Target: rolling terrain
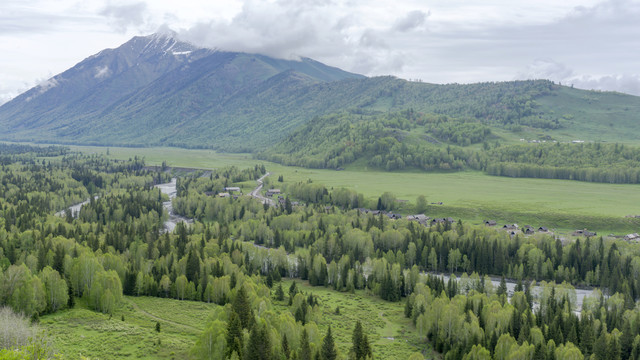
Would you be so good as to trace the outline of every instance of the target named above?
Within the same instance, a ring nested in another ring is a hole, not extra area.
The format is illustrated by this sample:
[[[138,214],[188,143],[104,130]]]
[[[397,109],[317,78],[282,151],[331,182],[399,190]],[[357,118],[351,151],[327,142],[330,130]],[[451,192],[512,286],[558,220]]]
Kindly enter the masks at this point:
[[[174,34],[156,34],[145,37],[136,37],[116,49],[107,49],[89,57],[70,69],[33,88],[0,107],[0,126],[2,140],[94,145],[147,146],[170,146],[212,149],[229,152],[262,152],[300,132],[314,120],[348,113],[373,117],[410,111],[432,117],[443,116],[452,121],[466,124],[467,130],[482,129],[504,142],[552,139],[560,141],[574,140],[637,143],[640,138],[640,98],[623,94],[578,90],[543,80],[441,85],[408,81],[388,76],[369,78],[331,67],[307,58],[296,61],[276,59],[256,54],[236,53],[200,48],[176,39]],[[423,123],[411,134],[434,143],[469,145],[475,140],[453,139],[445,133],[422,128]],[[359,120],[349,119],[357,127]]]

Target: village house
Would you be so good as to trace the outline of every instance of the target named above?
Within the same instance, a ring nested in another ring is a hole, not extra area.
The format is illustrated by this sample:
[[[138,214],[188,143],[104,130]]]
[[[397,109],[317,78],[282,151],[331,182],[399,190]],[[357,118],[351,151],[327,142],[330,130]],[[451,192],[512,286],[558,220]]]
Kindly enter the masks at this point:
[[[497,224],[496,221],[492,220],[485,220],[484,223],[486,226],[495,226]]]
[[[453,218],[449,217],[446,218],[435,218],[431,221],[431,225],[435,225],[439,223],[441,224],[448,223],[452,224],[456,221]]]
[[[230,197],[230,194],[227,192],[222,192],[218,194],[218,196],[223,198]]]
[[[640,240],[640,235],[637,234],[639,233],[631,233],[633,234],[628,234],[624,236],[624,240],[627,241],[631,242],[631,241],[635,242],[639,242]]]
[[[501,228],[504,230],[518,230],[519,228],[517,224],[506,224]]]
[[[402,218],[403,217],[399,214],[397,214],[389,212],[385,214],[387,217],[393,220],[397,220]]]
[[[526,235],[531,235],[535,233],[535,231],[533,227],[529,225],[525,225],[522,230],[522,232]]]
[[[585,229],[581,230],[577,230],[572,233],[573,236],[583,236],[587,237],[596,236],[597,234],[596,232],[592,232],[587,230],[588,229]]]
[[[272,197],[272,196],[277,194],[281,194],[281,190],[279,189],[269,189],[266,193],[265,195],[268,197]]]
[[[542,226],[538,228],[538,232],[546,233],[549,232],[548,228],[546,227]]]
[[[412,221],[416,221],[421,224],[421,225],[426,226],[428,225],[428,221],[431,218],[423,214],[418,214],[416,215],[409,215],[407,216],[407,220]]]
[[[235,192],[239,192],[241,191],[240,187],[225,187],[224,190],[225,191],[230,193]]]

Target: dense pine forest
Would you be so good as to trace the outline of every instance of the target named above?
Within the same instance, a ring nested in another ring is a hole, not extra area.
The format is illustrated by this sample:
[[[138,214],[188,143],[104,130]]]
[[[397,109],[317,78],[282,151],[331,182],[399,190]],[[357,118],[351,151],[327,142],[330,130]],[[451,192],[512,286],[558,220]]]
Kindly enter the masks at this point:
[[[123,296],[148,296],[219,304],[190,353],[195,359],[376,359],[379,349],[371,344],[368,328],[352,323],[352,339],[336,339],[322,317],[317,298],[294,285],[283,286],[283,278],[296,279],[337,292],[363,291],[389,302],[402,302],[413,327],[407,330],[419,333],[425,352],[413,354],[412,359],[421,359],[432,347],[446,359],[638,359],[640,348],[640,311],[635,305],[640,296],[640,252],[633,244],[593,237],[563,242],[549,234],[514,235],[493,228],[448,221],[435,222],[430,226],[362,210],[388,204],[383,194],[378,204],[370,203],[353,190],[331,189],[309,181],[282,188],[289,196],[273,207],[248,196],[214,196],[235,183],[256,180],[267,172],[262,164],[246,169],[232,167],[178,177],[173,205],[175,213],[194,220],[193,224],[179,223],[174,232],[166,232],[163,223],[168,217],[162,203],[169,200],[155,185],[171,181],[169,173],[149,171],[140,158],[117,162],[100,156],[75,154],[61,147],[42,148],[6,145],[2,147],[0,177],[0,295],[2,323],[23,324],[0,331],[0,358],[46,358],[55,353],[55,347],[42,336],[20,336],[41,316],[81,305],[109,315],[124,303]],[[626,148],[583,145],[591,151],[609,152],[634,161]],[[598,288],[578,306],[573,286]],[[504,279],[518,281],[514,293],[508,293]],[[81,201],[87,201],[79,212],[63,211]],[[503,160],[536,155],[514,151]],[[549,151],[568,151],[570,145],[550,145]],[[501,286],[492,286],[489,276],[504,278]],[[458,274],[445,282],[437,273]],[[340,351],[336,342],[350,343]]]

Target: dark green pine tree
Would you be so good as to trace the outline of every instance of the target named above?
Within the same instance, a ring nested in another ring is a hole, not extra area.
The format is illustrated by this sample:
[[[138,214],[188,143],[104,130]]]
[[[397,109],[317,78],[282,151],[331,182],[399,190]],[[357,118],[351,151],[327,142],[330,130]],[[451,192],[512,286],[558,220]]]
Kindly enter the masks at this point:
[[[246,291],[242,285],[238,291],[232,305],[232,310],[237,313],[243,328],[251,329],[252,325],[253,327],[254,317],[253,312],[250,306]]]
[[[622,352],[621,357],[627,359],[631,357],[631,353],[633,346],[634,335],[631,327],[630,320],[625,320],[624,323],[622,334],[620,339],[620,343]]]
[[[505,295],[506,297],[507,293],[507,288],[506,281],[504,275],[501,278],[501,280],[498,288],[496,292],[496,293],[498,296]]]
[[[568,333],[566,340],[567,342],[571,342],[573,344],[577,346],[579,345],[578,341],[577,332],[576,326],[571,326]]]
[[[404,312],[405,317],[410,318],[411,318],[412,313],[413,309],[413,304],[411,300],[414,298],[410,297],[408,298],[407,298],[405,303]]]
[[[290,200],[288,196],[287,196],[285,200],[285,212],[286,210],[287,214],[291,214],[292,212],[292,205]]]
[[[272,358],[271,353],[271,346],[267,329],[265,324],[261,326],[254,326],[251,331],[248,346],[244,358],[246,360],[269,360]]]
[[[227,325],[227,334],[226,338],[227,344],[227,356],[230,357],[234,350],[242,358],[243,344],[243,337],[242,326],[240,318],[236,312],[232,311],[229,317]]]
[[[300,351],[299,360],[312,360],[312,355],[309,341],[308,334],[306,329],[303,329],[303,330],[300,342]]]
[[[590,356],[593,350],[594,338],[594,332],[593,327],[590,321],[585,320],[581,327],[581,334],[580,349],[586,359],[586,357]]]
[[[334,341],[331,330],[331,326],[330,325],[324,338],[321,350],[321,360],[335,360],[337,357],[337,353]]]
[[[360,321],[358,320],[354,329],[352,337],[352,347],[351,351],[353,355],[356,360],[363,358],[363,353],[362,349],[363,345],[363,331],[362,326]]]
[[[290,350],[288,342],[286,335],[283,335],[282,339],[282,343],[281,345],[283,353],[286,359],[289,359],[290,357]]]
[[[53,269],[57,271],[58,271],[59,275],[64,273],[64,262],[65,256],[66,254],[63,246],[59,244],[56,248],[53,260]]]
[[[534,360],[546,360],[546,354],[542,346],[542,344],[537,344],[535,348],[533,359]]]
[[[607,355],[608,347],[606,336],[606,331],[602,331],[601,335],[599,336],[594,345],[594,347],[593,352],[596,358],[596,360],[604,360],[608,359],[608,353]]]
[[[633,360],[640,360],[640,335],[637,335],[634,341],[634,344],[631,353],[630,359]]]
[[[186,266],[186,276],[189,281],[194,282],[198,282],[198,275],[200,271],[200,260],[198,256],[193,247],[192,247],[188,254]]]
[[[621,346],[620,342],[616,336],[612,336],[609,345],[607,353],[607,359],[614,360],[620,360],[622,359],[621,354]]]
[[[275,295],[275,299],[279,301],[283,301],[284,299],[284,293],[281,282],[276,289]]]
[[[371,347],[368,339],[368,335],[366,334],[365,333],[362,342],[363,353],[365,357],[362,358],[364,359],[367,357],[373,358],[373,355]]]

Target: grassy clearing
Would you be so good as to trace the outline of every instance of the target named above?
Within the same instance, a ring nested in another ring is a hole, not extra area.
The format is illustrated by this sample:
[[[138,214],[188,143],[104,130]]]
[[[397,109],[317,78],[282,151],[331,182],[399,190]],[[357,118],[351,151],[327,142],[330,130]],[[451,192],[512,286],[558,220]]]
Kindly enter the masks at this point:
[[[365,332],[368,336],[375,359],[407,359],[413,352],[424,351],[427,359],[437,357],[430,345],[422,342],[410,319],[404,317],[403,302],[391,303],[374,296],[368,295],[363,291],[357,291],[353,294],[338,292],[322,287],[313,287],[304,282],[296,280],[299,289],[306,293],[312,293],[320,299],[321,317],[317,322],[323,336],[330,324],[338,347],[342,355],[347,355],[352,345],[351,339],[357,319],[361,321]],[[287,300],[281,303],[275,302],[279,311],[288,311]],[[288,289],[292,281],[284,281],[283,288]],[[335,308],[340,306],[340,314],[335,314]]]
[[[207,318],[216,305],[197,302],[145,297],[125,297],[125,303],[111,316],[91,311],[80,300],[75,309],[61,311],[41,318],[40,323],[52,339],[56,349],[67,358],[76,359],[83,355],[95,359],[123,359],[127,358],[150,359],[183,359],[188,357],[188,353],[206,324]],[[158,320],[161,324],[161,332],[155,332],[155,325]],[[123,315],[126,321],[120,320]]]
[[[128,297],[112,316],[92,311],[80,300],[74,309],[61,311],[41,318],[40,323],[50,336],[56,349],[67,358],[76,359],[82,355],[95,359],[185,359],[200,334],[205,328],[209,316],[217,305],[198,302],[148,297]],[[361,320],[371,343],[376,359],[406,359],[415,351],[424,351],[429,359],[436,356],[429,345],[421,341],[415,328],[409,319],[403,317],[403,303],[390,303],[361,291],[353,294],[338,292],[322,287],[311,287],[308,283],[297,280],[298,288],[305,293],[312,293],[320,299],[321,313],[316,321],[323,335],[331,324],[336,343],[342,354],[347,355],[351,346],[351,338],[356,321]],[[281,303],[274,301],[276,311],[289,311],[286,301]],[[161,322],[161,333],[155,331],[156,320]],[[288,289],[292,280],[283,282],[283,288]],[[335,308],[340,306],[340,315],[335,314]],[[126,321],[120,320],[123,315]]]
[[[586,228],[619,234],[639,231],[640,222],[635,219],[624,219],[625,215],[640,214],[640,193],[637,185],[592,183],[562,180],[497,177],[473,171],[446,173],[427,173],[419,171],[393,172],[380,171],[368,168],[364,162],[357,162],[340,171],[293,167],[252,159],[251,154],[222,154],[207,150],[194,150],[171,148],[112,148],[108,149],[112,158],[127,159],[136,155],[144,157],[149,164],[160,164],[165,160],[169,166],[215,168],[232,165],[245,168],[262,162],[273,175],[269,180],[277,187],[281,186],[276,181],[278,175],[283,175],[285,182],[312,181],[331,187],[345,187],[354,189],[373,201],[385,191],[393,192],[398,198],[414,203],[417,196],[424,195],[429,202],[442,202],[444,206],[432,206],[427,213],[431,216],[450,216],[476,222],[489,218],[502,222],[515,222],[566,230]],[[72,147],[81,151],[106,153],[107,147]],[[252,184],[243,184],[245,191],[251,188]]]

